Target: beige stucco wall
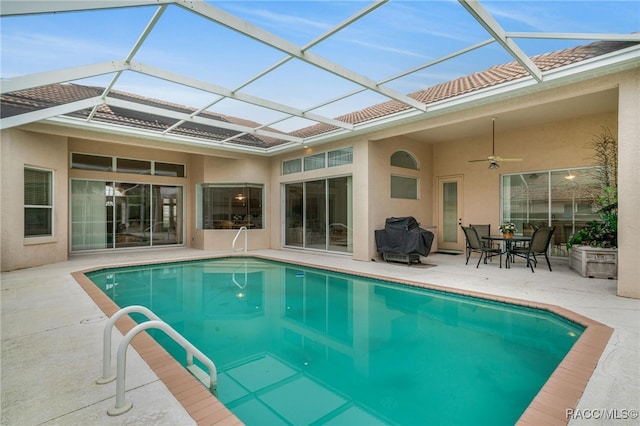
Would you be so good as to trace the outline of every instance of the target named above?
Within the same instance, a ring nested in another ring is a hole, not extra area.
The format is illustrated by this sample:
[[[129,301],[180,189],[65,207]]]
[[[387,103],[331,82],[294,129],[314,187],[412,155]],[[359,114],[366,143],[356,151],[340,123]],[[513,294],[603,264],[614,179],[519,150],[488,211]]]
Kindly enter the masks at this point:
[[[45,136],[16,129],[2,130],[0,135],[1,145],[0,151],[2,176],[0,190],[1,267],[3,271],[40,265],[60,261],[67,258],[68,238],[67,230],[68,216],[67,202],[68,196],[67,142],[65,137],[49,135]],[[24,238],[24,167],[42,168],[53,172],[53,235],[49,237],[38,237]]]
[[[629,74],[629,78],[620,83],[618,128],[619,160],[618,178],[619,204],[619,221],[618,234],[619,248],[618,295],[626,297],[640,298],[640,249],[638,243],[640,236],[640,115],[640,70]]]
[[[400,217],[413,216],[423,228],[430,228],[436,225],[433,218],[434,188],[433,182],[432,145],[401,136],[369,142],[369,168],[368,172],[370,197],[370,227],[367,234],[373,236],[376,229],[383,229],[385,225],[385,219],[391,217]],[[395,198],[391,197],[391,175],[417,178],[419,194],[417,200]],[[418,170],[414,170],[391,166],[391,156],[398,151],[406,151],[416,158],[418,165]],[[368,245],[369,253],[369,258],[379,257],[376,249],[375,240],[370,240]],[[431,249],[437,249],[435,243]]]

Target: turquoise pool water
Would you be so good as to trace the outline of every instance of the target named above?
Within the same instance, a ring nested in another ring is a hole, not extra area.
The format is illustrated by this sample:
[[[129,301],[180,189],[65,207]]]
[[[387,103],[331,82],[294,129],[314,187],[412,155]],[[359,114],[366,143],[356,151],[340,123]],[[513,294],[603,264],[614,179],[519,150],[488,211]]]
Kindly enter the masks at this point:
[[[514,424],[583,331],[583,327],[548,312],[429,290],[267,260],[235,257],[228,258],[100,270],[86,275],[120,306],[141,305],[148,307],[214,361],[218,370],[218,398],[247,425],[341,425]],[[184,351],[158,330],[149,333],[181,362],[185,362]]]

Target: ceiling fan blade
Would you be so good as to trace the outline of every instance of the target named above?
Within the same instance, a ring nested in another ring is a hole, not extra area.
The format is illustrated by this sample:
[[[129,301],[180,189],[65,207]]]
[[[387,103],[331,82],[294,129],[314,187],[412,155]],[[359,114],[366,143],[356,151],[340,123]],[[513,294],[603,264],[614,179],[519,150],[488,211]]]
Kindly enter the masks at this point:
[[[500,162],[506,162],[519,161],[523,161],[523,159],[519,158],[504,158],[496,156],[497,157],[494,157],[493,161]]]
[[[491,159],[495,158],[495,125],[496,117],[492,118],[492,155],[488,158]]]
[[[492,160],[484,159],[477,159],[475,160],[467,160],[470,162],[481,162],[490,161]]]

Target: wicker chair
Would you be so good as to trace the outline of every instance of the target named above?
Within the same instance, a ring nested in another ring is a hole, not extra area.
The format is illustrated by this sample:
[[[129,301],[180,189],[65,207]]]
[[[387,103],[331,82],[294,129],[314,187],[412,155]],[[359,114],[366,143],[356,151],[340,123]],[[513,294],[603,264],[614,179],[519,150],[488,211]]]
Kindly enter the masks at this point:
[[[461,228],[465,234],[466,240],[466,263],[467,265],[472,252],[480,253],[480,257],[476,266],[478,267],[484,256],[484,263],[487,264],[487,258],[499,255],[500,257],[500,267],[502,267],[502,252],[499,248],[495,248],[484,244],[477,231],[473,226],[466,227],[462,226]]]
[[[536,255],[544,255],[545,258],[550,271],[552,270],[549,258],[547,253],[553,234],[555,230],[555,226],[551,227],[545,226],[547,227],[540,227],[535,230],[529,243],[528,246],[524,247],[517,246],[512,248],[512,254],[527,259],[527,264],[531,269],[534,273],[534,266],[537,267],[537,260]]]

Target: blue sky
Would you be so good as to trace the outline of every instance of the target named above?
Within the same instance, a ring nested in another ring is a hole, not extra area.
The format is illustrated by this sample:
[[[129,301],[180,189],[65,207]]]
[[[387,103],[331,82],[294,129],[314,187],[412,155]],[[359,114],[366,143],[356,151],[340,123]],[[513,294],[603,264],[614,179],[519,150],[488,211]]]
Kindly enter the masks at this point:
[[[391,0],[363,18],[312,48],[312,52],[374,80],[379,81],[489,38],[488,34],[457,1],[417,1]],[[2,18],[0,25],[2,49],[1,77],[5,78],[119,59],[127,55],[157,8],[146,7]],[[133,60],[234,89],[287,55],[175,6],[170,6]],[[507,32],[630,33],[640,31],[640,0],[627,1],[485,1],[481,2]],[[368,5],[369,1],[211,1],[213,5],[296,45],[303,46]],[[301,108],[308,108],[358,88],[353,84],[298,60],[292,60],[262,79],[243,88],[242,92]],[[389,83],[389,87],[406,94],[498,64],[513,61],[496,42],[454,59]],[[214,101],[217,96],[134,73],[126,73],[117,81],[116,89],[199,108]],[[213,111],[266,122],[279,118],[281,114],[227,100],[210,107]],[[375,94],[363,93],[313,112],[333,117],[387,100]],[[518,39],[518,43],[529,56],[589,42],[584,40],[566,40],[562,41]],[[290,120],[276,126],[289,131],[312,123],[302,120]],[[81,84],[108,85],[111,75],[77,82]]]

